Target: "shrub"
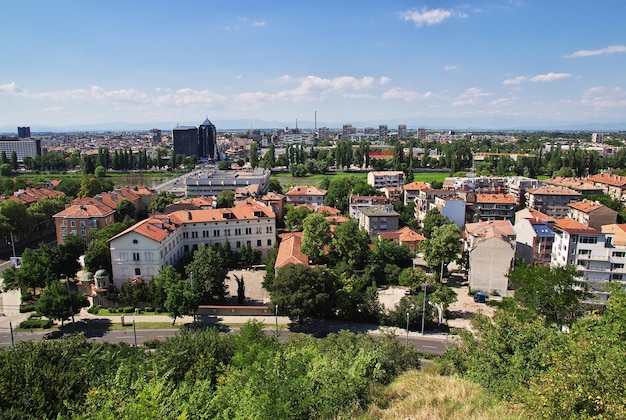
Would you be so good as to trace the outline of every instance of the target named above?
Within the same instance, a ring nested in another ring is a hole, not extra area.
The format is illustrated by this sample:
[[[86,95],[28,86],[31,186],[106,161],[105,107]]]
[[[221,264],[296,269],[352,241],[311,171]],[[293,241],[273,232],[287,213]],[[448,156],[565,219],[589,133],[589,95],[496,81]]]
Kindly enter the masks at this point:
[[[50,328],[52,325],[52,320],[46,319],[36,319],[32,318],[34,319],[28,319],[20,323],[20,328],[28,329],[37,328],[45,328],[43,329]]]
[[[143,344],[144,347],[151,349],[156,349],[160,343],[160,340],[155,338],[155,339],[146,340]]]
[[[98,314],[100,310],[100,306],[96,305],[95,305],[91,307],[87,310],[88,313],[93,314]]]
[[[32,302],[34,299],[33,295],[28,291],[26,290],[22,291],[21,292],[21,302],[23,303]]]
[[[163,313],[163,309],[161,308],[156,308],[155,311],[157,314]]]
[[[108,308],[109,313],[117,313],[117,308],[111,307],[112,308]]]
[[[19,310],[20,313],[23,313],[32,312],[36,310],[35,308],[35,304],[34,303],[30,303],[28,304],[24,304],[20,305]]]
[[[150,313],[155,311],[155,309],[151,306],[146,306],[144,309],[144,311]]]
[[[122,312],[125,313],[133,313],[135,310],[136,309],[132,306],[127,306],[123,308],[122,307]]]

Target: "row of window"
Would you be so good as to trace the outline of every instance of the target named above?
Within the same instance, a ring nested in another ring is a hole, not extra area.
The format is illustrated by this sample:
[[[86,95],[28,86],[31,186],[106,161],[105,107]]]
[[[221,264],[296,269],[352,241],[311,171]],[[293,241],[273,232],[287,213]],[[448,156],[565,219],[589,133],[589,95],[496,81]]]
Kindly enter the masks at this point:
[[[214,229],[213,231],[207,230],[202,231],[202,237],[205,238],[211,237],[211,232],[213,237],[222,237],[222,230],[218,229]],[[251,228],[253,227],[243,228],[244,235],[261,234],[264,232],[262,227]],[[238,228],[232,229],[228,228],[223,230],[224,236],[232,236],[232,232],[234,232],[234,236],[242,236],[242,228]],[[183,239],[189,239],[189,233],[191,233],[191,239],[200,237],[198,231],[193,231],[191,232],[183,232]],[[265,233],[273,233],[273,226],[266,226]]]
[[[89,226],[93,228],[97,227],[97,221],[93,219],[89,221]],[[80,221],[79,226],[83,228],[87,226],[87,225],[86,221],[82,220],[84,221]],[[70,227],[77,227],[77,222],[75,221],[70,221]],[[67,220],[63,220],[61,224],[62,227],[67,227]]]

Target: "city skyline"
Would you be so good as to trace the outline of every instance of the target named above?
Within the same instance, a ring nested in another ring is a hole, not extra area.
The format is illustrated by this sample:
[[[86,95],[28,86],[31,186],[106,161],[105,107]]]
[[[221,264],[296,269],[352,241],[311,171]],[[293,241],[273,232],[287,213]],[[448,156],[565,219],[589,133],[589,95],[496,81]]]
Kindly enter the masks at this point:
[[[358,1],[299,3],[236,1],[217,4],[197,0],[141,2],[113,1],[94,3],[72,0],[53,2],[26,0],[3,3],[7,19],[0,28],[0,43],[5,59],[0,71],[0,128],[30,126],[35,131],[56,127],[88,126],[101,129],[126,127],[171,129],[177,124],[199,123],[207,116],[219,128],[263,128],[298,125],[310,129],[317,111],[318,126],[352,124],[356,127],[405,124],[412,129],[418,127],[481,128],[486,129],[566,127],[626,128],[626,79],[622,74],[626,59],[625,31],[621,22],[626,5],[619,2],[489,0],[481,1]]]

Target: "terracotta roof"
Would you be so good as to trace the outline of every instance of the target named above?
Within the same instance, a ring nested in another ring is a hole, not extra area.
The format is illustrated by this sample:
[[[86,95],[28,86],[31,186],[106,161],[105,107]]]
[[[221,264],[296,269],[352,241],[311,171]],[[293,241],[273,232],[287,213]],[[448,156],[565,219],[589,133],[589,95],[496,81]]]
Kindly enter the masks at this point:
[[[561,195],[576,196],[580,196],[581,194],[571,189],[566,187],[554,186],[542,186],[535,189],[528,190],[528,194],[539,195]]]
[[[381,239],[385,239],[396,240],[400,241],[400,236],[402,235],[398,232],[397,231],[393,232],[385,232],[383,231],[378,233],[378,237]]]
[[[86,200],[80,203],[72,204],[52,217],[78,218],[105,217],[115,212],[115,210],[108,206],[96,200],[90,199],[91,201]]]
[[[569,203],[569,207],[580,211],[585,213],[589,213],[595,211],[604,207],[605,208],[611,211],[614,211],[596,201],[586,200],[577,202]]]
[[[555,228],[558,228],[571,234],[602,234],[598,231],[571,218],[559,219],[555,224]]]
[[[597,174],[589,176],[589,178],[591,181],[603,184],[620,187],[626,187],[626,177],[605,173]]]
[[[520,217],[527,219],[537,219],[541,221],[551,223],[556,221],[556,219],[541,212],[534,209],[526,208],[516,212],[516,218]]]
[[[288,196],[296,196],[307,195],[322,196],[326,195],[327,191],[313,186],[292,186],[286,194]]]
[[[475,223],[468,223],[465,227],[465,233],[475,237],[481,237],[485,239],[492,236],[506,237],[515,236],[515,232],[511,224],[508,220],[494,220],[492,221],[486,221]]]
[[[405,226],[397,231],[397,233],[401,234],[399,238],[401,242],[408,242],[423,241],[427,239],[426,237],[415,231],[407,226]]]
[[[185,210],[177,211],[171,214],[175,216],[184,222],[191,222],[198,223],[215,221],[234,220],[239,220],[254,219],[260,216],[254,214],[259,211],[263,214],[259,217],[275,218],[275,215],[270,207],[251,199],[247,199],[238,203],[232,208],[209,209],[191,210]]]
[[[404,185],[404,191],[409,190],[413,191],[424,190],[430,189],[430,184],[426,182],[419,182],[415,181],[408,184]]]
[[[485,203],[504,204],[508,204],[515,205],[516,201],[514,196],[509,194],[480,194],[476,194],[475,203]]]
[[[299,204],[301,205],[296,205],[295,208],[304,207],[305,207],[312,212],[320,213],[321,214],[326,213],[330,216],[336,216],[341,214],[340,210],[330,206],[326,206],[324,205],[320,206],[316,206],[309,204]]]
[[[278,269],[290,263],[298,264],[309,265],[309,259],[307,255],[300,251],[303,232],[293,232],[280,235],[281,240],[278,251],[275,263],[275,269]]]
[[[284,199],[285,197],[284,195],[276,193],[272,191],[270,191],[262,197],[262,200],[273,201],[279,201]]]
[[[62,192],[47,188],[28,188],[21,190],[17,191],[11,196],[4,199],[0,199],[0,201],[4,201],[7,199],[13,199],[17,200],[21,202],[27,206],[41,199],[54,197],[59,196],[65,194]]]
[[[598,191],[601,187],[595,185],[592,181],[587,178],[579,178],[557,177],[556,177],[541,181],[547,184],[557,186],[561,186],[570,188],[577,191]]]
[[[334,215],[336,216],[327,216],[325,219],[332,225],[337,225],[352,220],[348,217],[339,215]]]
[[[157,242],[161,242],[164,240],[182,224],[181,220],[172,215],[156,215],[135,224],[109,240],[111,241],[130,232],[135,232]]]
[[[626,224],[610,224],[608,225],[604,225],[601,229],[603,233],[611,233],[615,235],[613,239],[613,244],[617,246],[626,246]]]

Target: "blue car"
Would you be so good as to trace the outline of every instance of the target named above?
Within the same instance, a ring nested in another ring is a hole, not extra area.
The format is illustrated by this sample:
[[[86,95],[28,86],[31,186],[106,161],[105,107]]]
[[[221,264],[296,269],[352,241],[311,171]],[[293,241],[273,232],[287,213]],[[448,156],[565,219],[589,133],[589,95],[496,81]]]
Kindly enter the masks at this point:
[[[479,303],[485,303],[487,298],[485,292],[477,292],[474,296],[474,302]]]

